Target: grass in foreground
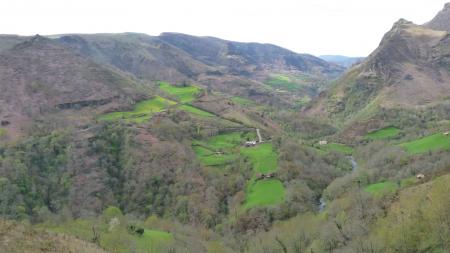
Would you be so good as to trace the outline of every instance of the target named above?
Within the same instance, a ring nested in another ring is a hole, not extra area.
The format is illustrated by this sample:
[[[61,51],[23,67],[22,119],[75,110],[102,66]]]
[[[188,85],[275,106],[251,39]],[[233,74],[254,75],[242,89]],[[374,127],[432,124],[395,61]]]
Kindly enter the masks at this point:
[[[123,112],[113,112],[102,115],[99,118],[99,120],[110,121],[118,120],[122,119],[128,121],[139,123],[142,123],[146,121],[151,118],[154,113],[160,112],[166,109],[170,106],[176,104],[175,102],[158,96],[152,99],[142,101],[136,104],[133,111]]]
[[[273,149],[272,143],[264,143],[254,147],[244,148],[241,149],[241,153],[248,157],[253,165],[255,172],[264,173],[273,172],[277,170],[278,163],[277,162],[278,157],[277,153]]]
[[[248,209],[259,206],[267,206],[276,204],[280,203],[284,200],[285,190],[283,185],[280,180],[274,179],[269,179],[267,180],[260,180],[252,183],[248,187],[246,200],[243,207],[244,209]]]
[[[371,132],[366,135],[366,138],[374,140],[378,140],[385,139],[397,136],[400,132],[400,129],[390,126],[392,127],[388,127],[384,128]]]
[[[439,133],[419,139],[413,141],[400,144],[400,147],[402,147],[406,149],[408,153],[413,154],[417,154],[424,153],[429,151],[442,150],[449,150],[450,148],[450,136],[446,136],[442,133]]]
[[[199,87],[195,86],[184,86],[182,87],[170,85],[169,83],[165,82],[160,82],[159,85],[160,89],[169,94],[177,98],[178,101],[182,103],[187,103],[192,101],[196,98],[195,97],[201,90]]]

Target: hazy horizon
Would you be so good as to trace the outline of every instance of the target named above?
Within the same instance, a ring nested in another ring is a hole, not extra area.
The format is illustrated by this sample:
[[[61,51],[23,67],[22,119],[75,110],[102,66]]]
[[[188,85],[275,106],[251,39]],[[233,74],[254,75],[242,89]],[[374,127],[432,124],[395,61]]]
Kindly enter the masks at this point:
[[[233,41],[267,43],[278,45],[299,53],[318,55],[367,56],[377,47],[382,37],[398,19],[403,18],[418,24],[424,23],[432,19],[443,7],[446,1],[438,0],[425,0],[411,1],[401,0],[393,2],[344,0],[337,2],[329,0],[319,0],[308,2],[288,0],[250,2],[228,1],[215,1],[195,0],[187,2],[174,0],[158,1],[100,1],[92,2],[85,0],[70,3],[53,0],[30,2],[22,0],[0,2],[6,13],[0,17],[1,26],[0,34],[32,35],[36,34],[47,35],[79,33],[117,33],[130,32],[157,35],[164,32],[174,32],[200,36],[210,36]]]

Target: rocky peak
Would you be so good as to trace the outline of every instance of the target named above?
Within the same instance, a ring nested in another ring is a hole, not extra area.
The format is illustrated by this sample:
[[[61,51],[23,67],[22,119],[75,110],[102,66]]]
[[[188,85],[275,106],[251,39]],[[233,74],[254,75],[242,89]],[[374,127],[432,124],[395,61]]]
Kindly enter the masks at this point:
[[[450,2],[445,4],[444,8],[429,22],[425,24],[425,26],[434,30],[438,30],[450,32]]]

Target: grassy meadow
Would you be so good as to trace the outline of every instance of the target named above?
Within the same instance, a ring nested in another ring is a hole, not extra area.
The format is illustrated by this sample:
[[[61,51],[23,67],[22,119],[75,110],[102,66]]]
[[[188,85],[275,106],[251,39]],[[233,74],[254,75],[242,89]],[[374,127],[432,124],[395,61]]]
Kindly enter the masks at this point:
[[[163,111],[169,107],[176,104],[175,102],[158,96],[151,99],[142,101],[137,103],[132,111],[118,112],[113,112],[101,115],[98,120],[110,121],[119,120],[124,120],[138,123],[142,123],[150,119],[153,114],[159,112]]]
[[[450,136],[446,136],[442,133],[438,133],[433,135],[428,136],[412,141],[400,144],[400,147],[404,148],[408,153],[413,154],[419,154],[431,151],[442,150],[446,150],[450,149]]]
[[[250,183],[247,190],[247,195],[246,200],[243,207],[245,209],[250,209],[254,207],[268,206],[280,203],[284,200],[285,191],[284,187],[280,180],[274,179],[269,179],[265,180],[261,180],[254,182]]]
[[[189,86],[182,86],[184,87],[179,86],[175,86],[170,84],[166,82],[160,82],[159,84],[159,88],[168,94],[176,98],[179,102],[183,103],[187,103],[192,101],[194,100],[196,96],[201,90],[199,87],[191,85]]]
[[[390,126],[392,127],[388,127],[380,129],[375,131],[369,132],[366,136],[366,138],[374,140],[378,140],[391,138],[396,136],[400,133],[400,129]]]

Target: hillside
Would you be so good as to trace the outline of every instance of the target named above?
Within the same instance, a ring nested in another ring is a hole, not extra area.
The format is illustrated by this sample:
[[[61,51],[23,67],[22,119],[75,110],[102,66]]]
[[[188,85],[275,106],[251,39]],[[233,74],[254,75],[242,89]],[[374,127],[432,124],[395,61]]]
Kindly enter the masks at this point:
[[[0,118],[3,122],[3,126],[12,133],[18,133],[25,123],[46,113],[66,109],[90,107],[106,109],[125,107],[130,106],[134,99],[144,96],[143,88],[134,80],[125,74],[116,71],[106,66],[99,65],[85,58],[49,39],[40,36],[36,36],[0,53],[0,74],[1,78],[0,87],[2,91],[0,95]]]
[[[162,80],[177,83],[197,82],[203,86],[233,95],[248,97],[267,104],[273,104],[295,106],[300,99],[314,97],[320,91],[326,88],[329,80],[339,76],[345,68],[329,63],[311,55],[299,54],[277,46],[257,43],[240,43],[209,37],[201,37],[172,33],[164,33],[159,36],[151,36],[143,34],[126,33],[122,34],[65,35],[54,36],[58,42],[99,63],[111,65],[124,71],[132,74],[138,78],[151,81]],[[297,97],[286,96],[285,92],[295,92]]]
[[[365,121],[381,113],[381,111],[426,109],[449,104],[447,95],[450,91],[450,74],[448,49],[450,49],[449,36],[445,31],[432,30],[424,26],[416,25],[408,21],[401,19],[393,25],[392,29],[384,36],[378,48],[360,64],[348,70],[346,74],[339,78],[330,90],[323,94],[306,112],[310,115],[328,115],[342,122]]]
[[[301,54],[270,44],[234,42],[212,37],[201,37],[175,33],[164,33],[158,36],[134,33],[110,34],[73,34],[25,37],[12,35],[0,35],[0,252],[225,253],[297,253],[301,252],[366,253],[437,253],[450,252],[450,155],[450,33],[437,26],[445,25],[449,4],[427,25],[420,25],[401,19],[386,33],[375,51],[348,69],[343,67],[356,59],[340,56],[324,56],[329,62],[307,54]]]
[[[223,40],[211,37],[198,37],[174,33],[164,33],[159,36],[160,39],[169,43],[191,54],[194,58],[207,64],[219,67],[232,74],[236,73],[242,75],[251,75],[255,72],[263,71],[276,72],[290,70],[325,76],[333,78],[343,72],[341,67],[326,62],[314,56],[305,54],[298,54],[283,48],[274,45],[255,43],[242,43]]]
[[[96,245],[76,238],[72,236],[47,232],[49,231],[38,230],[31,227],[0,219],[0,253],[21,253],[25,252],[30,253],[37,253],[46,252],[50,253],[71,252],[98,253],[107,253]]]

